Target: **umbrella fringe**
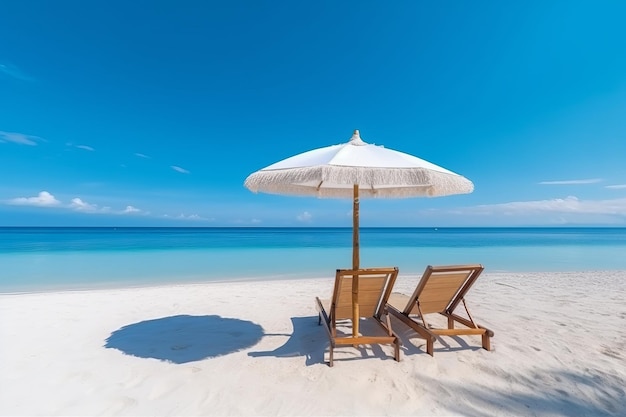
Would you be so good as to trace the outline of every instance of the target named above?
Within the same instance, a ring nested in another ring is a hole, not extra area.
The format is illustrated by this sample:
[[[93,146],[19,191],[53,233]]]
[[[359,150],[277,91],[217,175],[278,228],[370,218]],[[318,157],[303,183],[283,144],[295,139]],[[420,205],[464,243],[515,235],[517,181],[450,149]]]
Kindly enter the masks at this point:
[[[353,193],[352,185],[359,184],[359,197],[380,198],[397,198],[421,196],[429,196],[433,197],[457,194],[471,193],[474,187],[472,182],[460,175],[430,170],[422,168],[388,168],[325,166],[316,166],[279,170],[261,170],[250,175],[245,181],[244,185],[253,192],[262,192],[276,194],[305,195],[313,195],[323,198],[350,198]],[[318,190],[310,185],[315,183],[321,184]]]

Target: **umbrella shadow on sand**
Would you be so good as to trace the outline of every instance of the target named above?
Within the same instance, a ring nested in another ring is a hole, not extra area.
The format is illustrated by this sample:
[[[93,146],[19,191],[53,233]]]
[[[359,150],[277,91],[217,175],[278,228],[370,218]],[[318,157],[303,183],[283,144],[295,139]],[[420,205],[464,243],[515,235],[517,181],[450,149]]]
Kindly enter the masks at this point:
[[[260,341],[264,334],[261,326],[249,321],[230,318],[224,318],[217,315],[194,316],[188,315],[179,315],[143,321],[125,326],[113,332],[106,340],[105,347],[119,350],[125,354],[142,358],[152,358],[177,364],[182,364],[229,354],[253,346]]]

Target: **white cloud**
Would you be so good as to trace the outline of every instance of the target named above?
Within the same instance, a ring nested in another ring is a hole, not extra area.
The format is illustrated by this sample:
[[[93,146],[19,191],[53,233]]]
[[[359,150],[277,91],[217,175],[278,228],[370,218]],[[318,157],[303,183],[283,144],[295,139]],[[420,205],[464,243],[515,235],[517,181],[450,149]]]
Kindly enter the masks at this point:
[[[48,207],[52,207],[60,205],[60,201],[56,199],[53,195],[46,191],[42,191],[35,197],[20,197],[9,200],[7,204],[14,205],[24,205],[31,206]]]
[[[146,159],[151,159],[151,157],[147,155],[140,153],[134,153],[135,156]]]
[[[467,212],[481,214],[494,214],[517,215],[544,213],[594,214],[626,216],[626,198],[605,200],[580,200],[576,197],[570,196],[563,199],[539,200],[531,201],[513,202],[489,205],[484,205],[472,207],[462,211]]]
[[[304,211],[304,212],[300,214],[297,216],[297,220],[301,222],[311,222],[312,218],[312,214],[307,211]]]
[[[263,221],[257,218],[253,218],[249,220],[237,219],[232,221],[232,223],[240,225],[255,224],[259,224]]]
[[[150,211],[145,211],[130,205],[121,210],[113,210],[108,206],[99,207],[98,205],[89,203],[78,197],[72,198],[69,204],[64,204],[47,191],[42,191],[35,197],[22,197],[16,198],[6,201],[6,204],[13,205],[48,207],[58,207],[67,210],[71,210],[84,213],[97,214],[115,214],[120,215],[133,214],[150,215]],[[191,219],[200,219],[194,215],[188,217]]]
[[[93,213],[100,214],[113,213],[110,207],[108,206],[99,207],[98,205],[89,203],[85,201],[80,198],[73,198],[70,203],[68,207],[73,210],[82,212],[87,213]],[[120,215],[124,211],[118,212]]]
[[[19,133],[13,132],[0,131],[0,142],[10,142],[23,145],[34,146],[38,145],[38,141],[42,140],[41,138],[36,136]]]
[[[172,165],[171,168],[176,171],[180,173],[187,174],[188,174],[191,172],[187,170],[178,166],[176,166]]]
[[[610,189],[626,189],[626,184],[620,184],[618,185],[613,185],[605,186],[605,188]]]
[[[215,219],[209,219],[201,216],[197,214],[186,215],[182,213],[175,217],[175,219],[185,220],[196,221],[211,221]]]
[[[20,69],[13,65],[5,63],[0,63],[0,74],[4,74],[16,79],[23,81],[34,81],[34,79],[20,70]]]
[[[98,211],[98,209],[97,205],[88,203],[79,198],[73,198],[70,204],[70,208],[71,208],[78,211],[93,212]]]
[[[69,142],[68,141],[65,145],[68,147],[72,147],[75,148],[92,152],[96,150],[93,147],[85,145],[74,145],[73,143]]]
[[[136,214],[149,215],[150,213],[139,209],[131,205],[125,206],[127,207],[122,210],[113,211],[109,206],[98,207],[96,204],[91,204],[84,201],[79,198],[73,198],[69,207],[71,209],[82,212],[86,213],[101,214],[114,214],[119,215]]]
[[[604,181],[601,179],[582,179],[580,180],[573,180],[551,181],[544,181],[538,183],[541,185],[572,185],[591,184],[598,183]]]

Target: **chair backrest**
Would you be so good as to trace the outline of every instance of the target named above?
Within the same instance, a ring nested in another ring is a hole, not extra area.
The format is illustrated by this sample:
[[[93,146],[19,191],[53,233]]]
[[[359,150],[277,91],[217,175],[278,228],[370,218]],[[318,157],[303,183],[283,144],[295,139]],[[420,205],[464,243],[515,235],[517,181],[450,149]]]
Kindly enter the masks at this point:
[[[359,313],[360,317],[365,317],[380,316],[381,312],[389,297],[398,274],[398,268],[372,268],[370,269],[348,270],[337,270],[332,302],[335,308],[334,315],[335,319],[348,319],[352,318],[352,284],[354,276],[358,276],[358,291]]]
[[[423,314],[445,312],[452,312],[457,306],[485,268],[482,265],[476,264],[474,265],[432,266],[427,267],[415,290],[410,298],[404,311],[405,314],[418,313],[416,302],[419,300],[420,309]]]

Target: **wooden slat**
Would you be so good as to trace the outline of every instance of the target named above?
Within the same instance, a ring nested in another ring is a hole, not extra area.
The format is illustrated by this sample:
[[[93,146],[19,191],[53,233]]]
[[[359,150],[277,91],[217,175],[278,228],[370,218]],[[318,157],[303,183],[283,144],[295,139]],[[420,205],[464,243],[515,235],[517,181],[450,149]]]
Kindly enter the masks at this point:
[[[466,328],[444,329],[435,329],[431,328],[430,331],[435,334],[440,335],[477,335],[485,333],[486,330],[481,328],[476,329],[472,328]]]
[[[428,283],[428,285],[436,288],[441,287],[454,286],[459,289],[460,284],[467,279],[469,273],[439,273],[435,274],[433,273]]]
[[[430,278],[424,286],[418,297],[423,314],[435,313],[444,311],[453,300],[456,294],[468,276],[467,272],[456,272],[452,273],[433,273]]]
[[[361,336],[353,337],[339,337],[335,338],[335,345],[357,345],[364,344],[362,345],[377,344],[392,344],[396,342],[397,337],[393,336]]]
[[[359,308],[361,317],[373,317],[379,304],[381,294],[388,276],[381,276],[379,274],[372,277],[366,275],[360,276],[359,283]],[[348,277],[342,277],[339,287],[339,294],[337,298],[336,315],[337,319],[343,319],[352,318],[352,276]]]

